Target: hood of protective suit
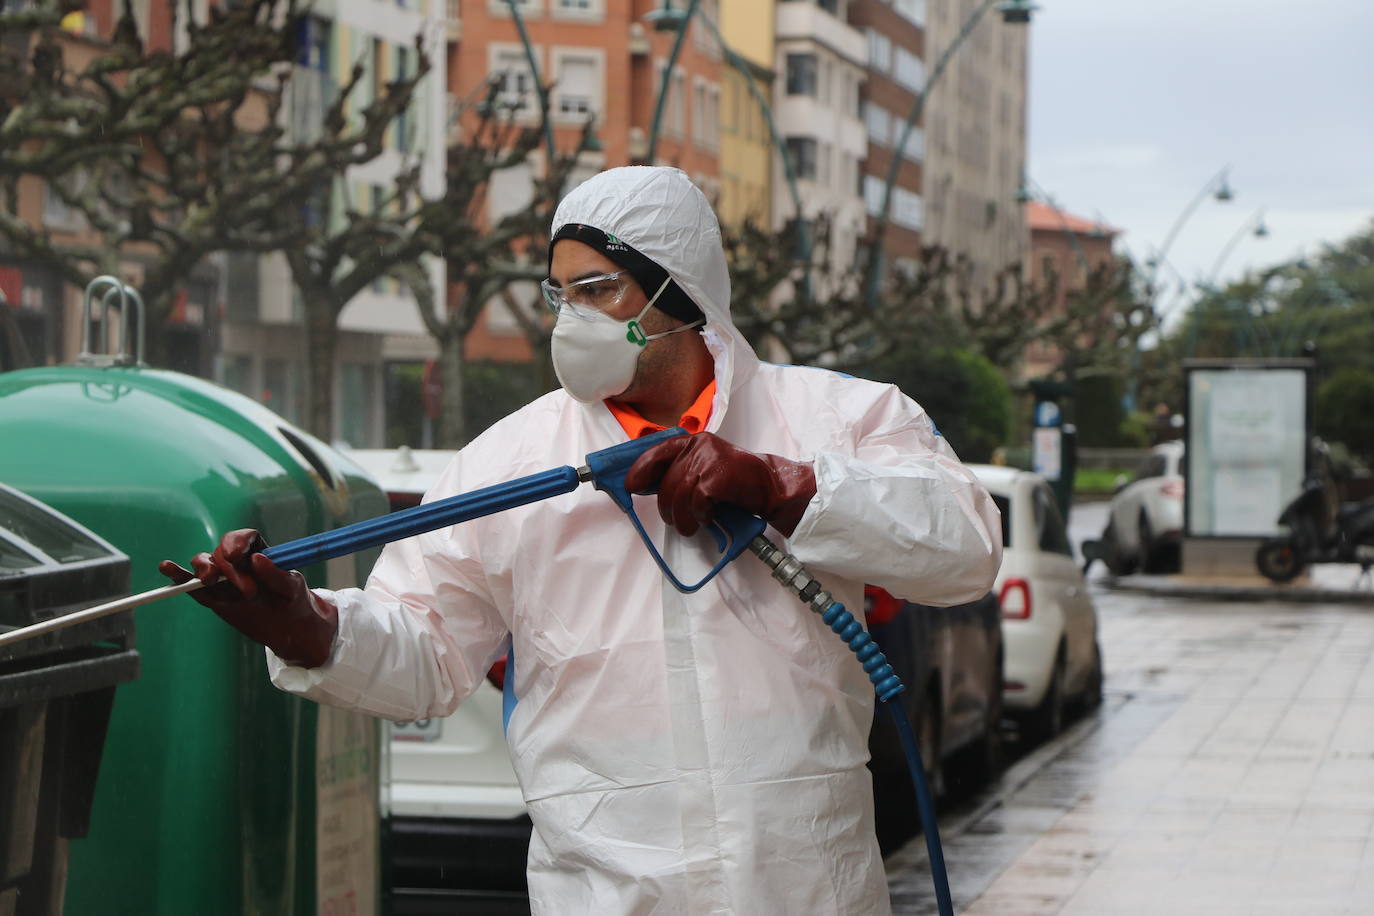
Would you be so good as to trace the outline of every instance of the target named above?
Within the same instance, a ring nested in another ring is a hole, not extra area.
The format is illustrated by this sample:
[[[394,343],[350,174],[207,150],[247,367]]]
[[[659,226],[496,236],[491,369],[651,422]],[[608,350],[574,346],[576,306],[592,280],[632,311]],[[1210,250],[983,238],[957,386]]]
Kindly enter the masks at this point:
[[[661,266],[702,310],[707,320],[702,335],[715,362],[717,389],[710,428],[715,429],[728,404],[730,395],[755,369],[759,360],[732,322],[730,314],[730,282],[719,224],[713,209],[702,192],[681,169],[665,167],[633,166],[602,171],[570,192],[558,206],[551,227],[551,235],[569,223],[587,224],[617,237]]]

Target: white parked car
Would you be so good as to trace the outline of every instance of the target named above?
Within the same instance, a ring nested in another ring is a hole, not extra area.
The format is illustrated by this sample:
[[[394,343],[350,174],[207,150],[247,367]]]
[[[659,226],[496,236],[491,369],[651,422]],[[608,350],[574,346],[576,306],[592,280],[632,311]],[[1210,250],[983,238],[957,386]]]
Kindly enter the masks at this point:
[[[1101,701],[1103,672],[1095,608],[1077,563],[1055,496],[1042,475],[1012,468],[986,465],[969,465],[991,494],[1002,515],[1004,555],[994,588],[1001,601],[1004,651],[1003,706],[1032,740],[1046,740],[1061,731],[1067,709],[1074,705],[1089,709]]]
[[[1102,535],[1101,556],[1114,575],[1125,575],[1137,570],[1148,573],[1177,571],[1184,519],[1183,441],[1174,440],[1153,447],[1130,481],[1121,480],[1110,505],[1107,525]]]
[[[525,864],[531,826],[508,752],[503,725],[502,664],[498,664],[485,682],[447,718],[388,724],[389,746],[387,784],[391,911],[399,916],[471,906],[490,913],[527,912]],[[358,449],[346,454],[375,477],[388,496],[393,511],[417,505],[452,459],[453,451],[400,449]]]

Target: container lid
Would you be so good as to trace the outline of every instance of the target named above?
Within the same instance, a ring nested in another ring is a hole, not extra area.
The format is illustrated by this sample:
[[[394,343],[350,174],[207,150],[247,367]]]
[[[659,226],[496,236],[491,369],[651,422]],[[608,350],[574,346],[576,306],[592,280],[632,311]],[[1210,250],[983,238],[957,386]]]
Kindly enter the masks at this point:
[[[0,483],[0,629],[7,629],[45,620],[128,594],[129,559],[114,546],[63,514],[12,487]]]

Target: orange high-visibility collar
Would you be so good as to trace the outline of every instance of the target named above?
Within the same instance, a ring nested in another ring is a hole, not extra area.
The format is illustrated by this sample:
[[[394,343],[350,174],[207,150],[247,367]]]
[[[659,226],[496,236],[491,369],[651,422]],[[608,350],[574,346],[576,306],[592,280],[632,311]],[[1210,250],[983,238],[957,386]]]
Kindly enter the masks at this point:
[[[716,382],[713,378],[678,421],[678,425],[684,428],[690,435],[705,430],[711,414],[713,400],[716,390]],[[607,400],[603,402],[632,440],[667,428],[647,420],[630,407],[611,400]]]

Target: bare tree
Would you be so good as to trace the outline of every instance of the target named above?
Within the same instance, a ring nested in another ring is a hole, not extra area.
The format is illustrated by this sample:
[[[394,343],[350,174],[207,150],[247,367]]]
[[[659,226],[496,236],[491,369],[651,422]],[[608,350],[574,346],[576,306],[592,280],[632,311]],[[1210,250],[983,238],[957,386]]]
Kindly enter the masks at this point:
[[[56,5],[0,14],[0,240],[14,253],[46,264],[71,283],[82,286],[99,273],[118,273],[122,261],[141,262],[143,270],[138,284],[149,309],[149,359],[156,364],[165,358],[157,335],[190,273],[213,251],[278,251],[300,243],[298,213],[336,176],[381,154],[388,127],[410,99],[417,78],[395,82],[356,118],[347,118],[337,104],[328,111],[323,129],[304,139],[286,125],[282,112],[297,55],[297,9],[291,0],[249,0],[211,7],[206,22],[184,21],[185,40],[172,49],[152,47],[140,33],[128,2],[108,42],[69,35],[59,25],[64,8]],[[60,233],[19,213],[20,183],[35,180],[77,217],[85,231]],[[176,34],[177,3],[166,0]]]

